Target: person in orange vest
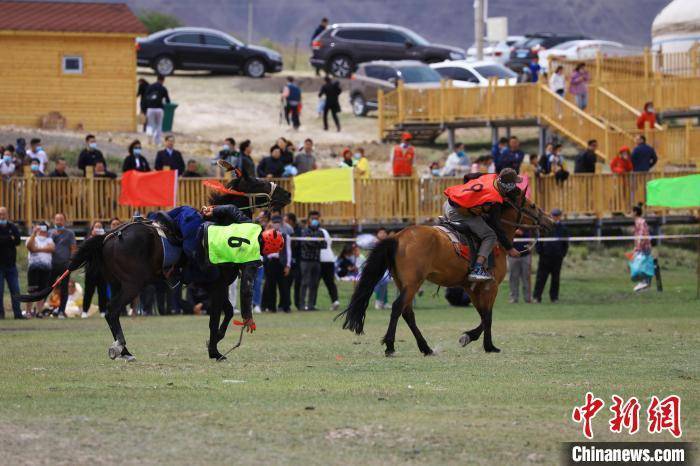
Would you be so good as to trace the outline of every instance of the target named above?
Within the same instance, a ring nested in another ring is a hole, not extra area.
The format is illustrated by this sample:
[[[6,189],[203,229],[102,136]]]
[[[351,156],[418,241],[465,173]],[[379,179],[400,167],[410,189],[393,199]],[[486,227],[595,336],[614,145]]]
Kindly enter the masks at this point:
[[[394,146],[394,147],[390,155],[390,165],[393,176],[398,177],[408,177],[412,176],[413,170],[413,165],[415,157],[415,149],[409,142],[412,138],[411,133],[405,132],[401,136],[401,143]]]
[[[448,199],[444,205],[444,214],[448,221],[459,231],[466,234],[470,232],[477,236],[481,241],[474,266],[468,276],[468,281],[487,281],[493,279],[484,267],[484,263],[498,241],[511,257],[519,257],[520,253],[516,250],[506,236],[500,221],[502,205],[506,197],[514,199],[519,192],[517,184],[523,181],[512,168],[506,168],[499,174],[483,174],[479,173],[464,175],[465,183],[447,188],[444,193]]]

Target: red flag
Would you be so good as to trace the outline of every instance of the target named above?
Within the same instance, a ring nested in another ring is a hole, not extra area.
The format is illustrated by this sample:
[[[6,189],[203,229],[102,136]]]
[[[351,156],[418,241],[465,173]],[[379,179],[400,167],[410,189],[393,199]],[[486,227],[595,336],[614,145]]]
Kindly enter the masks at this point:
[[[177,195],[177,171],[173,170],[144,172],[140,172],[135,170],[131,170],[124,173],[121,180],[121,191],[119,201],[120,205],[141,206],[175,206]]]

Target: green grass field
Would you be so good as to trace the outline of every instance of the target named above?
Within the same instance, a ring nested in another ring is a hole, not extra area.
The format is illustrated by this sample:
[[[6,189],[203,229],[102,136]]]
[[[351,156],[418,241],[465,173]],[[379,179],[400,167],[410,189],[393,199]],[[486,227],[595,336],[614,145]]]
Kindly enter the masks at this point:
[[[560,304],[507,305],[507,284],[502,288],[494,316],[494,340],[502,354],[484,354],[480,340],[463,349],[456,344],[460,333],[478,323],[474,308],[449,308],[430,285],[417,305],[417,322],[438,356],[423,358],[403,320],[399,325],[396,358],[385,358],[379,342],[388,322],[388,311],[368,311],[366,335],[359,337],[342,330],[329,311],[257,316],[258,332],[247,337],[226,363],[211,363],[206,356],[207,319],[203,317],[153,317],[122,320],[130,348],[138,360],[130,364],[108,360],[106,350],[111,341],[106,324],[101,319],[0,321],[0,450],[3,464],[338,464],[428,463],[433,464],[557,464],[560,442],[582,440],[581,427],[571,421],[571,410],[589,390],[606,401],[606,408],[594,420],[595,440],[629,440],[629,435],[608,433],[610,395],[638,396],[645,411],[650,396],[681,395],[683,440],[697,441],[700,436],[700,357],[700,302],[695,299],[695,254],[662,249],[665,291],[634,295],[618,249],[595,255],[576,248],[564,272]],[[638,433],[633,440],[673,440],[669,433],[653,435]],[[238,337],[233,329],[221,350]],[[350,287],[341,287],[346,301]],[[322,306],[329,304],[322,289]]]

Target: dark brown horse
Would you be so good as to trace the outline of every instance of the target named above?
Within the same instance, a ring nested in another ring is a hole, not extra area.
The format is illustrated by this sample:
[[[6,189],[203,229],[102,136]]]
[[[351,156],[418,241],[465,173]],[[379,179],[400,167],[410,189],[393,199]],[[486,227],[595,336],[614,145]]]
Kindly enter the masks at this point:
[[[73,257],[62,279],[67,279],[70,273],[84,266],[98,267],[113,291],[105,317],[115,341],[109,348],[109,357],[133,360],[133,355],[128,351],[119,318],[120,310],[133,301],[147,284],[164,279],[162,242],[152,227],[142,223],[130,223],[120,229],[117,234],[95,236],[83,242]],[[233,308],[228,299],[228,288],[240,273],[241,280],[241,313],[245,322],[252,322],[252,288],[258,265],[221,264],[217,266],[218,273],[216,279],[198,283],[196,277],[193,281],[206,289],[210,297],[210,337],[208,341],[209,357],[216,360],[224,359],[216,346],[223,339],[233,315]],[[271,182],[248,177],[237,170],[238,176],[225,186],[234,193],[213,193],[208,201],[210,205],[233,205],[245,209],[268,206],[280,209],[291,202],[291,193]],[[51,287],[33,294],[20,296],[20,301],[37,301],[47,296],[58,282]],[[223,310],[224,318],[220,319]],[[255,204],[261,199],[261,204]]]
[[[493,344],[491,329],[493,307],[499,287],[506,274],[506,254],[499,245],[494,249],[495,265],[491,271],[494,281],[471,283],[467,281],[469,262],[457,255],[451,240],[441,231],[431,226],[418,225],[406,228],[394,236],[381,241],[370,253],[348,308],[337,317],[345,315],[343,327],[359,334],[363,332],[366,310],[374,288],[388,269],[400,293],[393,304],[389,325],[382,342],[386,346],[385,353],[389,357],[395,353],[395,336],[398,319],[402,316],[414,335],[420,351],[425,355],[434,354],[418,328],[412,306],[414,297],[425,280],[446,287],[465,287],[481,319],[478,326],[463,333],[459,340],[462,346],[478,339],[483,332],[485,352],[497,352],[501,351]],[[515,201],[506,201],[503,209],[502,220],[507,237],[512,241],[517,228],[549,230],[553,224],[552,220],[520,191]]]

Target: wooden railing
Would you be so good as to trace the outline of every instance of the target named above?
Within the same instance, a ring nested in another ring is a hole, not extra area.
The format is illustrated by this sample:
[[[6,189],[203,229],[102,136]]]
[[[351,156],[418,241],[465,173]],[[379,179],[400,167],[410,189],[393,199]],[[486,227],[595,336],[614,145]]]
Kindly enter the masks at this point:
[[[555,70],[559,65],[563,66],[565,75],[569,76],[579,63],[584,63],[593,84],[614,82],[621,80],[625,81],[636,80],[650,80],[660,77],[675,77],[696,78],[700,77],[700,47],[696,46],[685,52],[666,53],[662,52],[653,52],[646,47],[641,55],[607,57],[598,53],[594,59],[584,60],[573,60],[551,57],[548,66],[548,70]]]
[[[596,86],[592,87],[591,112],[583,112],[569,100],[560,98],[544,85],[522,84],[511,86],[495,86],[468,88],[454,88],[446,82],[439,88],[417,90],[399,85],[397,89],[381,96],[380,101],[384,105],[379,107],[379,129],[383,138],[392,129],[407,125],[436,124],[456,124],[475,120],[491,122],[501,120],[526,119],[538,119],[581,146],[585,146],[588,140],[595,139],[599,142],[598,154],[606,160],[611,160],[622,145],[634,146],[636,134],[647,134],[647,139],[656,149],[663,164],[700,164],[700,146],[692,145],[700,136],[700,128],[689,125],[678,128],[664,128],[658,125],[644,132],[636,129],[636,118],[639,114],[633,107],[606,88]],[[700,104],[700,78],[696,78],[698,88],[691,91],[698,96]]]
[[[611,81],[604,84],[605,88],[632,107],[642,109],[644,104],[649,101],[653,102],[656,112],[664,111],[686,109],[700,106],[700,77],[665,77],[657,76],[650,79],[630,79]]]
[[[320,210],[327,222],[339,224],[374,224],[419,223],[441,215],[445,188],[462,182],[459,178],[374,178],[355,180],[356,202],[305,204],[293,203],[285,209],[303,218],[312,210]],[[133,214],[134,208],[119,205],[120,181],[116,180],[93,178],[30,178],[14,178],[0,182],[0,204],[8,208],[10,219],[27,225],[37,220],[51,220],[56,212],[64,212],[71,222],[84,223],[116,217],[127,219]],[[552,176],[538,178],[530,182],[536,203],[547,211],[557,206],[572,215],[604,217],[616,213],[629,212],[634,205],[645,200],[645,182],[656,178],[682,175],[687,173],[669,173],[652,172],[628,174],[623,176],[608,174],[571,175],[564,183],[557,183]],[[201,178],[179,179],[178,204],[198,207],[206,204],[209,190],[203,186]],[[293,193],[293,179],[280,179],[279,184]],[[139,209],[144,213],[156,209]],[[163,206],[164,210],[173,206]]]

